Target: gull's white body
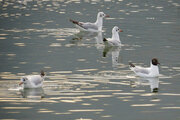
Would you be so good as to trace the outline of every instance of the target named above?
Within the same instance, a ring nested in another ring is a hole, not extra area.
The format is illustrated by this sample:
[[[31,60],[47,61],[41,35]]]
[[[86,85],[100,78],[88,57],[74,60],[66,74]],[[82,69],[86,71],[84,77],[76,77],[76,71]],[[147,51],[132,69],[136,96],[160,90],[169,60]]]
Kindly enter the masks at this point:
[[[24,76],[21,78],[21,82],[23,82],[22,86],[24,87],[22,88],[37,88],[42,87],[44,79],[44,76],[38,75],[27,75],[29,76]],[[26,81],[23,81],[23,79],[26,79]]]
[[[129,68],[137,75],[141,77],[158,77],[159,75],[159,69],[157,65],[153,65],[152,62],[150,66],[151,67],[145,68],[139,66],[131,67]]]
[[[78,25],[75,26],[81,31],[94,32],[98,32],[102,30],[98,30],[98,27],[93,23],[87,23],[79,22],[85,27],[82,27]]]
[[[121,46],[121,43],[119,35],[119,31],[116,30],[119,29],[116,25],[112,30],[112,37],[110,38],[105,39],[108,41],[106,41],[109,45],[114,46]]]
[[[98,32],[102,31],[103,23],[103,18],[107,16],[107,14],[106,16],[103,12],[99,12],[97,15],[97,19],[96,22],[93,23],[89,22],[81,22],[75,21],[76,27],[80,29],[80,31],[85,31],[94,32]],[[71,22],[73,21],[72,19]],[[105,16],[102,16],[103,15]]]

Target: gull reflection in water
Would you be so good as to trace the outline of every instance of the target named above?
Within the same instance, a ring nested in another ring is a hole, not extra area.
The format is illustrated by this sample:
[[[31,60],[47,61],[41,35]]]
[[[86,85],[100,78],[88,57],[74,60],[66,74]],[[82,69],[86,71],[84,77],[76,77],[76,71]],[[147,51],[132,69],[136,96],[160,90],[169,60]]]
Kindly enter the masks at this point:
[[[78,43],[90,40],[90,42],[94,42],[95,39],[96,46],[98,50],[103,50],[104,48],[104,46],[102,36],[102,32],[93,32],[81,31],[77,33],[76,33],[72,39],[71,43]]]
[[[28,3],[29,2],[33,1],[31,0],[18,0],[20,1],[16,1],[19,3],[26,6]]]
[[[96,36],[95,37],[96,42],[96,46],[98,50],[103,50],[104,48],[103,40],[102,33],[103,32],[98,32]]]
[[[79,32],[73,35],[75,36],[71,39],[74,40],[81,40],[92,39],[97,36],[98,33],[94,32],[81,31]]]
[[[153,78],[141,78],[131,81],[131,86],[133,87],[137,87],[141,86],[150,85],[151,92],[155,92],[154,93],[158,92],[159,88],[159,78],[157,77]]]
[[[35,99],[38,100],[44,98],[44,92],[43,88],[26,88],[28,89],[23,89],[20,91],[23,98]]]
[[[107,53],[110,52],[111,52],[112,56],[112,67],[117,67],[119,64],[118,60],[119,62],[119,56],[121,48],[120,46],[113,46],[105,45],[105,47],[103,51],[103,57],[106,57]]]

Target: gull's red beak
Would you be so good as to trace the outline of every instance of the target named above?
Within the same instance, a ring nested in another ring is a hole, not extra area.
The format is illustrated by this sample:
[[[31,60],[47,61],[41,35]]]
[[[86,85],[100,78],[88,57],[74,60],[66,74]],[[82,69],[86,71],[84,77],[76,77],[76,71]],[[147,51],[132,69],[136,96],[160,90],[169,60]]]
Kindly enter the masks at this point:
[[[19,85],[22,85],[23,83],[24,82],[20,82]]]
[[[123,32],[124,31],[120,29],[119,32]]]

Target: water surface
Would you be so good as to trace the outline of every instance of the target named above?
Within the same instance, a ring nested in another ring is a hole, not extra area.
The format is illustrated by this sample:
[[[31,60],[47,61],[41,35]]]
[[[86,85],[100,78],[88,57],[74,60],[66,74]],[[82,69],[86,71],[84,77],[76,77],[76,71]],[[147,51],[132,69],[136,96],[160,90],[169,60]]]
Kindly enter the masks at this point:
[[[129,120],[148,120],[157,119],[159,120],[180,119],[180,100],[179,102],[180,95],[179,88],[180,70],[179,55],[180,49],[179,45],[180,31],[179,0],[142,1],[138,0],[126,0],[112,1],[108,0],[102,1],[90,1],[86,0],[82,1],[76,0],[71,1],[49,0],[18,0],[0,0],[0,82],[0,120],[22,120],[39,119],[84,120],[116,120],[120,119]],[[143,66],[148,66],[151,58],[157,57],[161,63],[160,70],[160,77],[156,79],[137,78],[129,69],[128,64],[130,61]],[[112,17],[104,20],[104,27],[102,33],[84,33],[80,32],[69,22],[69,18],[76,20],[87,21],[96,21],[96,16],[98,11],[102,11]],[[37,89],[27,89],[23,90],[17,85],[21,76],[32,74],[38,74],[41,69],[45,71],[47,76],[45,80],[43,88]],[[112,27],[116,25],[124,31],[120,34],[120,38],[123,45],[119,48],[105,47],[102,41],[103,37],[110,37]],[[158,92],[152,92],[155,87],[159,87]]]

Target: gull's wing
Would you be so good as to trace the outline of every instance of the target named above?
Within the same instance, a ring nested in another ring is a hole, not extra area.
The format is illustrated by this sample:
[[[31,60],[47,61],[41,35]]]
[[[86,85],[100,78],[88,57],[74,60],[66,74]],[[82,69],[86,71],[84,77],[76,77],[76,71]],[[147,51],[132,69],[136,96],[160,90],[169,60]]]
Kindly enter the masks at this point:
[[[35,85],[38,85],[42,83],[42,80],[39,79],[33,82]]]
[[[94,23],[87,22],[85,23],[86,22],[81,22],[70,19],[70,23],[71,21],[74,25],[75,24],[80,27],[86,30],[93,29],[94,30],[98,30],[98,26]]]
[[[147,74],[151,73],[150,72],[148,68],[144,68],[137,66],[131,69],[136,73]]]
[[[88,30],[89,29],[98,30],[98,26],[93,23],[88,23],[90,22],[86,23],[80,22],[79,26],[83,28]]]
[[[43,78],[39,75],[32,75],[34,76],[29,76],[28,78],[30,81],[31,82],[36,85],[38,85],[42,83],[43,82]]]
[[[121,43],[112,39],[109,39],[108,42],[111,46],[119,46],[120,44]]]

